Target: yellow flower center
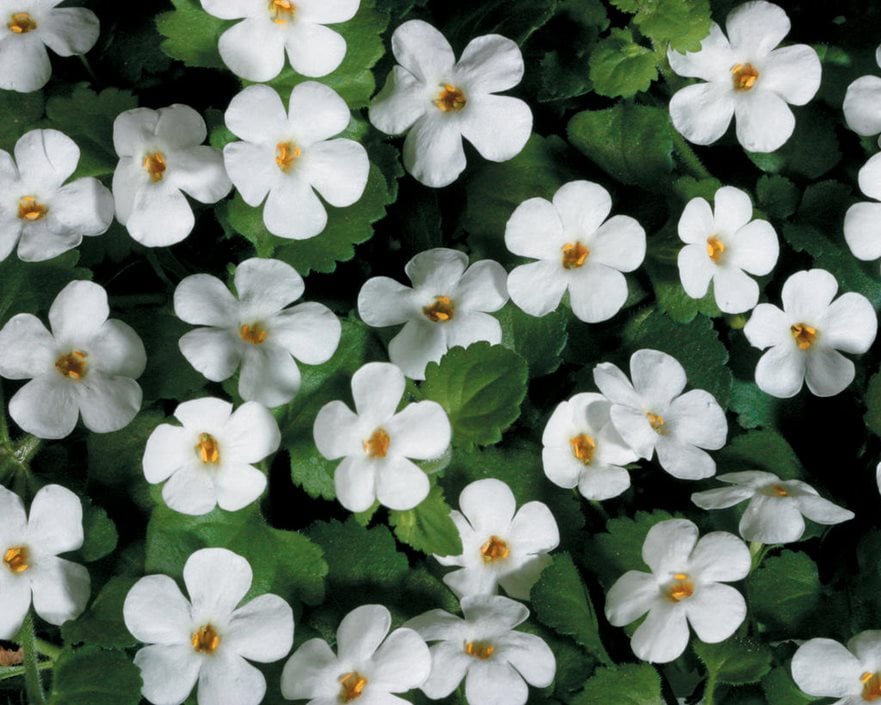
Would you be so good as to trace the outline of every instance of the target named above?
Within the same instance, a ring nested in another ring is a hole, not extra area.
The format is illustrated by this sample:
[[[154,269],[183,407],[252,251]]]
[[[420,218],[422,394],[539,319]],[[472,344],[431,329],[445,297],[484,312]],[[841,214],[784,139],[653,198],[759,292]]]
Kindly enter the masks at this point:
[[[673,575],[673,581],[666,587],[666,593],[669,599],[675,603],[692,596],[694,592],[694,585],[688,574],[682,573],[677,573]]]
[[[488,642],[480,641],[470,641],[465,644],[465,653],[480,660],[485,660],[491,657],[495,650],[494,646]]]
[[[78,380],[85,376],[88,366],[86,359],[88,354],[79,350],[75,350],[65,355],[60,356],[55,363],[56,369],[63,375],[74,380]]]
[[[484,562],[490,563],[506,559],[511,554],[507,542],[497,536],[493,535],[480,547],[480,552],[483,557]]]
[[[38,202],[35,196],[25,196],[19,199],[18,216],[19,219],[27,221],[36,221],[42,219],[48,211],[47,206]]]
[[[424,307],[422,312],[427,318],[433,322],[446,322],[452,319],[454,315],[454,304],[450,297],[444,296],[436,296],[434,303]]]
[[[151,181],[155,183],[162,181],[167,167],[165,156],[162,152],[156,151],[147,153],[144,158],[142,165],[145,170],[149,173]]]
[[[707,238],[707,243],[706,250],[708,255],[713,262],[718,264],[726,249],[724,243],[717,237],[714,235]]]
[[[220,456],[219,445],[215,437],[207,433],[200,433],[199,440],[195,448],[203,464],[217,464],[220,460]]]
[[[586,434],[580,434],[580,435],[570,438],[569,442],[572,453],[574,457],[586,465],[590,464],[597,445],[593,437]]]
[[[872,702],[881,699],[881,676],[879,673],[865,672],[860,676],[860,680],[863,685],[862,694],[863,701]]]
[[[465,96],[461,89],[449,84],[444,84],[433,102],[438,109],[443,112],[457,112],[463,109],[467,103]]]
[[[733,79],[733,83],[735,90],[742,91],[748,91],[752,89],[759,77],[759,71],[750,63],[742,64],[739,63],[732,66],[731,71]]]
[[[11,547],[5,551],[3,562],[12,573],[21,573],[27,571],[30,567],[28,550],[26,546]]]
[[[276,147],[276,162],[279,169],[286,173],[290,171],[294,163],[301,155],[301,149],[291,141],[278,143]]]
[[[18,12],[12,14],[10,21],[7,26],[10,31],[16,34],[24,34],[34,30],[37,28],[37,24],[28,12]]]
[[[241,339],[246,342],[257,345],[261,344],[267,339],[268,331],[257,322],[250,324],[242,324],[239,331]]]
[[[361,696],[368,682],[366,678],[356,671],[345,674],[339,677],[338,681],[341,685],[340,699],[344,702],[349,702],[358,698]]]
[[[362,442],[363,449],[366,455],[372,458],[383,458],[387,455],[391,439],[387,432],[381,428],[377,428],[368,439]]]
[[[562,246],[562,264],[565,269],[572,269],[579,268],[583,265],[590,254],[590,250],[586,246],[581,243],[576,241],[575,243],[567,243]]]
[[[813,345],[817,336],[817,329],[805,323],[798,323],[791,326],[791,333],[796,342],[797,346],[802,350],[807,350]]]
[[[297,9],[296,5],[288,0],[270,0],[269,5],[269,12],[274,22],[278,24],[285,24],[293,19]]]
[[[775,494],[780,497],[785,497],[789,496],[789,492],[786,488],[779,484],[771,485],[771,491]]]
[[[662,435],[665,431],[665,422],[664,418],[660,415],[655,414],[651,412],[647,412],[646,416],[653,430]]]
[[[213,654],[219,646],[221,641],[221,637],[211,624],[206,624],[193,633],[191,637],[191,643],[194,650],[199,653]]]

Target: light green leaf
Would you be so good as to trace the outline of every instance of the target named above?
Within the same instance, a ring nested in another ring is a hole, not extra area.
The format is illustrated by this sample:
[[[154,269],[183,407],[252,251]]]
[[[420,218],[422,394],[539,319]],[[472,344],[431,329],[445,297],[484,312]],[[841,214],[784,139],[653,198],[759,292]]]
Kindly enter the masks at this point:
[[[125,652],[104,650],[94,646],[88,646],[75,650],[65,649],[55,664],[51,695],[48,700],[49,705],[139,705],[142,683],[139,670]]]
[[[161,45],[161,49],[170,57],[183,61],[187,66],[205,68],[225,68],[218,51],[218,41],[221,34],[232,24],[208,14],[202,7],[198,0],[172,0],[175,10],[162,13],[157,16],[156,23],[159,32],[166,38]]]
[[[709,0],[641,0],[638,4],[638,11],[633,20],[641,32],[656,42],[663,44],[669,42],[671,47],[678,51],[698,51],[704,38],[709,34],[711,25],[710,6]]]
[[[625,29],[613,29],[608,37],[597,43],[591,54],[589,62],[589,76],[595,92],[601,96],[629,98],[639,92],[646,91],[658,76],[655,54],[649,49],[634,42],[632,33]]]
[[[124,623],[123,614],[123,606],[126,596],[137,579],[133,577],[115,576],[106,584],[85,613],[77,619],[66,622],[62,627],[62,634],[66,643],[77,645],[85,643],[106,648],[128,648],[138,644],[138,640],[130,634]]]
[[[586,555],[590,563],[595,569],[600,583],[607,589],[628,570],[647,571],[647,567],[642,559],[642,547],[646,536],[650,528],[659,522],[673,518],[668,512],[659,510],[651,513],[637,511],[632,518],[626,517],[613,518],[607,522],[606,532],[596,534],[588,541]]]
[[[776,633],[786,635],[800,633],[799,628],[819,608],[822,590],[816,563],[804,553],[786,550],[778,555],[766,558],[755,572],[749,576],[747,582],[750,598],[750,606],[759,622]]]
[[[568,705],[595,705],[600,702],[618,705],[661,705],[664,701],[661,695],[661,682],[657,672],[650,664],[636,664],[627,663],[599,668],[586,683],[584,690],[570,701]]]
[[[720,472],[734,472],[757,469],[773,473],[784,479],[801,479],[804,473],[801,463],[789,443],[777,432],[771,429],[748,432],[734,438],[719,452],[718,459]]]
[[[553,16],[557,7],[557,0],[488,0],[478,3],[465,3],[458,6],[456,11],[443,29],[446,36],[456,45],[457,41],[462,47],[474,37],[487,34],[500,34],[522,44],[538,29],[545,25]]]
[[[649,275],[656,297],[659,309],[665,313],[674,321],[678,323],[690,323],[700,314],[709,317],[718,317],[722,315],[716,304],[712,285],[705,296],[700,299],[693,299],[686,293],[682,285],[677,266],[653,259],[646,259],[644,263],[645,269]]]
[[[450,508],[444,497],[443,491],[439,485],[434,485],[426,499],[413,509],[404,511],[389,511],[389,521],[398,539],[415,549],[427,554],[448,555],[460,555],[463,549],[458,531],[450,516]]]
[[[506,306],[495,314],[501,323],[503,334],[502,345],[513,350],[526,360],[531,378],[539,377],[554,372],[562,362],[561,355],[568,338],[567,328],[568,312],[564,307],[542,317],[531,316],[509,302]]]
[[[751,638],[732,637],[720,643],[706,644],[696,639],[692,641],[694,650],[716,682],[734,685],[740,685],[758,682],[771,668],[772,654],[770,648],[763,643]]]

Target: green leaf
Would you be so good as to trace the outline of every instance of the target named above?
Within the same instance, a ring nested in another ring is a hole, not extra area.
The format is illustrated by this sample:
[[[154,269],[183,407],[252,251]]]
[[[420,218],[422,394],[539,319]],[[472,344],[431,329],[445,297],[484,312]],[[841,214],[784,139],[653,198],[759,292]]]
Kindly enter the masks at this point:
[[[156,23],[159,32],[166,38],[161,45],[161,49],[170,57],[183,61],[187,66],[206,68],[225,68],[218,51],[219,36],[232,24],[208,14],[197,0],[172,0],[175,10],[162,13],[157,16]]]
[[[762,680],[762,687],[770,704],[777,705],[806,705],[818,699],[804,694],[792,679],[790,668],[786,666],[779,666],[771,670]]]
[[[659,309],[665,313],[674,321],[678,323],[690,323],[700,314],[710,317],[718,317],[722,315],[715,302],[714,293],[712,287],[702,299],[693,299],[686,293],[681,283],[678,267],[658,260],[647,258],[644,263],[645,269],[649,275],[655,294]]]
[[[509,303],[495,315],[501,323],[503,335],[502,345],[513,350],[527,361],[530,379],[553,373],[562,362],[561,354],[568,338],[567,328],[568,312],[563,308],[542,317],[534,317],[524,312],[513,304]]]
[[[43,116],[45,103],[42,91],[36,91],[24,94],[16,91],[0,90],[0,113],[4,118],[0,123],[0,149],[11,152],[17,140],[26,132],[33,128],[39,119]]]
[[[65,649],[55,664],[51,695],[48,700],[49,705],[139,705],[142,682],[139,670],[128,655],[121,651],[108,651],[92,646],[87,646],[76,650]]]
[[[656,42],[664,44],[669,42],[671,47],[678,51],[698,51],[704,38],[709,34],[711,25],[710,5],[709,0],[642,0],[638,4],[638,11],[633,20],[641,32]]]
[[[777,432],[771,429],[762,430],[750,431],[731,440],[719,453],[718,460],[720,471],[729,472],[758,469],[773,473],[784,479],[801,479],[804,473],[801,463],[789,443]]]
[[[628,29],[613,29],[608,37],[597,43],[591,54],[589,62],[589,76],[595,92],[601,96],[629,98],[639,92],[646,91],[658,76],[655,54],[649,49],[634,42],[632,34]]]
[[[781,173],[794,174],[813,180],[825,174],[838,164],[842,157],[836,131],[830,127],[836,123],[838,117],[815,102],[812,106],[796,109],[796,123],[794,133],[780,149],[770,153],[746,153],[757,167],[768,173]]]
[[[596,534],[588,541],[585,555],[594,569],[601,584],[607,589],[622,575],[629,570],[636,570],[645,572],[647,567],[642,559],[642,547],[646,536],[651,527],[660,522],[673,518],[668,512],[659,510],[651,513],[637,511],[632,518],[622,517],[611,519],[607,522],[605,533]]]
[[[479,444],[483,446],[501,441],[502,434],[519,416],[521,404],[527,392],[528,366],[520,356],[504,347],[480,341],[466,348],[454,347],[445,354],[438,363],[430,363],[426,370],[426,378],[420,389],[424,397],[438,402],[447,412],[453,429],[453,445]]]
[[[569,554],[564,552],[554,554],[552,564],[544,569],[539,580],[533,587],[530,594],[530,600],[539,620],[559,633],[572,638],[594,656],[604,663],[611,664],[600,637],[596,614],[584,587],[580,576]]]
[[[575,115],[568,123],[567,132],[570,142],[578,149],[610,175],[625,184],[641,186],[648,189],[658,189],[666,183],[673,168],[673,142],[668,112],[664,109],[653,107],[623,103],[604,110],[584,111]]]
[[[115,576],[106,584],[85,613],[77,619],[65,622],[61,629],[65,643],[77,645],[84,643],[101,647],[122,649],[132,647],[139,643],[137,639],[131,635],[125,625],[123,617],[123,605],[128,592],[137,580],[133,577]]]
[[[464,45],[474,37],[487,34],[500,34],[522,44],[538,29],[545,25],[553,16],[557,7],[557,0],[507,0],[503,2],[489,0],[485,2],[460,4],[452,19],[443,29],[445,34],[454,44]]]
[[[865,398],[867,409],[864,418],[867,427],[875,434],[881,436],[881,371],[871,376],[866,393]]]
[[[651,665],[627,663],[599,668],[586,683],[583,691],[569,701],[569,705],[595,705],[599,703],[613,703],[617,705],[659,705],[664,702],[661,693],[661,683],[658,673]]]
[[[413,509],[405,511],[389,511],[389,520],[398,539],[415,549],[427,554],[448,555],[460,555],[463,549],[458,530],[450,515],[450,508],[444,497],[443,491],[439,485],[434,485],[426,499]]]
[[[86,562],[92,562],[107,556],[115,550],[118,540],[118,535],[116,527],[103,508],[93,505],[87,497],[83,502],[83,520],[84,542],[79,551]]]
[[[754,382],[735,378],[732,385],[731,398],[729,406],[731,411],[737,413],[738,424],[745,429],[773,426],[776,424],[778,415],[785,404],[793,402],[783,401],[760,390]]]
[[[774,218],[785,219],[795,213],[801,195],[794,183],[785,177],[765,174],[757,181],[756,192],[759,205],[768,215]]]
[[[146,491],[147,484],[143,474],[142,461],[147,439],[156,427],[165,420],[165,415],[153,408],[140,412],[131,423],[122,430],[103,434],[89,434],[87,438],[88,468],[90,481],[113,487],[125,487],[127,492],[140,494]]]
[[[822,589],[816,563],[804,553],[786,550],[778,555],[766,558],[755,572],[749,576],[747,582],[750,598],[750,607],[757,619],[778,634],[800,634],[799,627],[816,611],[820,604]]]
[[[46,262],[24,262],[12,255],[0,263],[0,326],[15,314],[24,313],[45,314],[55,297],[66,284],[75,279],[91,279],[91,271],[76,267],[79,256],[76,251],[71,251]]]
[[[696,639],[692,641],[694,650],[706,667],[710,675],[716,682],[734,685],[740,685],[758,682],[770,670],[772,658],[771,650],[767,645],[751,638],[732,637],[720,643],[706,644]]]

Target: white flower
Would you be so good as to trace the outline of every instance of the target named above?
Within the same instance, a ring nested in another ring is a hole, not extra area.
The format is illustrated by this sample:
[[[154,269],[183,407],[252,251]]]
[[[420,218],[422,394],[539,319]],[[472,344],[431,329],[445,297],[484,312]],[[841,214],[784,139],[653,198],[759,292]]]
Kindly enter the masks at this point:
[[[650,529],[643,544],[642,557],[652,572],[629,571],[619,578],[611,588],[606,598],[605,615],[613,626],[624,626],[649,613],[631,637],[631,646],[636,656],[645,661],[660,663],[672,661],[682,654],[689,640],[689,622],[701,641],[708,643],[719,643],[731,636],[744,620],[747,611],[744,599],[735,588],[722,584],[746,578],[751,566],[751,555],[745,543],[732,534],[720,531],[708,533],[698,541],[698,527],[688,520],[674,519],[660,522]]]
[[[740,535],[747,541],[768,544],[780,544],[798,541],[804,533],[805,527],[803,516],[818,523],[826,525],[838,524],[853,518],[855,514],[820,497],[814,488],[799,480],[782,480],[772,473],[756,471],[745,471],[719,475],[717,479],[735,486],[709,490],[692,494],[692,501],[703,509],[718,509],[730,507],[749,499],[749,503],[740,521],[739,528]]]
[[[507,221],[504,243],[512,253],[539,260],[514,268],[508,276],[507,285],[512,302],[532,316],[542,316],[557,308],[564,293],[568,290],[573,313],[581,320],[590,323],[608,320],[622,308],[628,296],[627,284],[622,272],[634,271],[644,260],[646,248],[645,232],[638,222],[629,216],[617,215],[607,220],[611,207],[611,199],[607,190],[598,184],[586,181],[574,181],[564,185],[555,194],[552,202],[536,197],[521,203]]]
[[[776,264],[779,254],[779,243],[774,228],[765,220],[752,220],[752,204],[748,194],[736,188],[725,186],[715,192],[715,211],[704,198],[697,197],[688,202],[679,221],[678,232],[680,239],[687,244],[679,251],[678,262],[680,278],[686,293],[693,299],[703,298],[712,280],[716,302],[721,312],[738,313],[752,309],[758,301],[760,287],[748,274],[759,276],[769,274]]]
[[[849,640],[846,648],[838,642],[827,638],[813,638],[803,643],[794,654],[791,665],[792,678],[801,690],[812,696],[838,698],[834,705],[860,705],[881,699],[881,630],[862,631]]]
[[[620,495],[630,486],[630,474],[621,466],[636,461],[639,457],[623,440],[615,429],[610,416],[611,403],[598,393],[581,393],[558,405],[548,421],[542,437],[543,448],[542,459],[545,474],[556,485],[567,488],[577,487],[584,497],[591,500],[604,500]]]
[[[323,639],[313,638],[302,644],[286,663],[281,678],[281,691],[285,698],[295,700],[309,699],[309,705],[331,705],[356,701],[371,705],[401,705],[405,701],[395,695],[422,686],[431,671],[431,658],[427,644],[410,628],[399,628],[390,633],[391,615],[383,605],[362,605],[344,616],[336,632],[337,655]]]
[[[513,598],[527,600],[532,587],[538,580],[542,571],[552,560],[547,554],[559,545],[559,531],[553,515],[544,503],[537,501],[528,502],[517,510],[514,496],[507,484],[497,479],[487,478],[470,483],[462,491],[459,498],[460,511],[452,510],[451,515],[458,529],[464,552],[458,556],[434,556],[442,565],[461,567],[443,576],[443,581],[460,597],[481,594],[496,594],[499,585]]]
[[[245,202],[254,208],[264,202],[263,223],[270,233],[284,238],[305,239],[320,234],[327,224],[327,212],[316,191],[332,206],[339,208],[350,206],[361,198],[368,180],[369,162],[365,147],[349,138],[330,139],[344,130],[350,122],[351,114],[344,100],[333,89],[313,81],[307,81],[296,85],[291,93],[287,113],[276,91],[266,86],[249,86],[233,98],[225,114],[226,127],[242,140],[227,144],[223,151],[224,162],[230,178]]]
[[[457,63],[449,43],[437,29],[422,20],[411,20],[399,26],[391,37],[392,50],[398,63],[389,75],[381,92],[374,98],[369,110],[369,119],[374,126],[385,133],[395,135],[407,132],[403,150],[404,167],[418,180],[427,186],[442,187],[452,183],[466,167],[466,160],[461,138],[467,139],[485,159],[497,162],[509,160],[523,149],[532,131],[532,113],[524,101],[512,97],[494,95],[518,85],[525,71],[521,50],[514,41],[497,34],[475,37],[465,48]]]
[[[881,77],[867,75],[856,79],[847,88],[843,104],[843,110],[848,127],[861,136],[871,136],[881,133]],[[881,45],[875,52],[876,63],[881,67]]]
[[[772,152],[781,147],[793,133],[796,119],[787,104],[804,105],[812,99],[820,86],[821,66],[816,51],[807,45],[801,44],[774,49],[790,31],[790,21],[783,9],[774,4],[760,0],[739,5],[726,18],[727,39],[718,24],[713,23],[708,37],[703,40],[700,51],[681,54],[669,49],[668,58],[673,71],[682,76],[698,78],[706,81],[682,88],[670,100],[670,113],[674,127],[687,139],[695,144],[708,145],[723,136],[734,115],[738,142],[749,152]]]
[[[356,412],[352,412],[343,401],[331,401],[322,407],[315,420],[313,429],[315,445],[323,456],[332,460],[344,458],[335,470],[334,479],[336,495],[343,507],[353,512],[366,511],[377,500],[383,505],[396,510],[409,510],[423,501],[430,490],[428,476],[411,459],[428,460],[441,456],[450,445],[451,427],[445,411],[438,403],[431,401],[413,402],[396,414],[397,408],[405,390],[405,378],[400,369],[390,363],[375,362],[363,365],[352,377],[351,386]]]
[[[43,619],[53,625],[60,625],[79,616],[85,608],[90,594],[90,576],[83,566],[58,557],[58,554],[79,549],[83,543],[82,508],[80,500],[73,492],[59,485],[47,485],[35,494],[28,516],[19,496],[0,485],[0,560],[0,639],[12,640],[21,627],[33,599],[34,610]]]
[[[242,399],[257,401],[270,408],[282,405],[291,400],[299,389],[301,376],[295,360],[312,365],[325,363],[336,350],[341,334],[341,323],[327,307],[319,303],[307,302],[287,308],[303,294],[305,287],[302,278],[291,266],[278,260],[251,258],[236,266],[234,282],[238,297],[234,297],[218,278],[205,274],[194,274],[182,280],[175,290],[174,305],[176,315],[187,323],[204,326],[185,334],[179,341],[181,352],[193,366],[209,380],[222,381],[230,377],[241,364],[238,390]]]
[[[692,390],[683,394],[687,381],[684,369],[674,357],[660,351],[643,349],[634,353],[630,360],[631,383],[618,367],[610,363],[601,363],[594,369],[594,381],[602,393],[612,404],[610,415],[616,429],[627,444],[642,458],[650,459],[656,450],[661,467],[676,478],[696,480],[712,476],[715,472],[715,462],[703,449],[718,450],[725,444],[728,428],[724,412],[712,395],[703,390]]]
[[[178,705],[186,700],[198,680],[198,705],[257,705],[264,697],[266,686],[264,675],[247,661],[270,663],[285,657],[292,647],[294,626],[292,610],[285,600],[275,594],[263,594],[237,607],[251,588],[253,575],[248,560],[224,548],[205,548],[191,554],[183,567],[183,577],[190,599],[185,598],[175,581],[165,575],[152,575],[141,578],[130,590],[124,602],[123,613],[126,626],[135,638],[147,644],[136,653],[134,663],[141,670],[143,696],[154,705]]]
[[[208,513],[218,505],[226,511],[236,511],[256,500],[263,492],[267,483],[266,476],[251,464],[262,460],[278,449],[280,441],[278,425],[271,413],[257,402],[246,402],[233,413],[232,404],[216,398],[204,398],[181,403],[173,413],[184,427],[161,423],[148,438],[143,458],[143,468],[147,481],[153,484],[169,480],[163,488],[163,497],[170,508],[185,514],[198,515]]]
[[[405,271],[414,287],[407,287],[388,277],[374,277],[365,282],[358,296],[358,313],[368,325],[376,327],[405,324],[402,330],[389,342],[389,359],[401,368],[408,377],[417,380],[425,379],[425,368],[429,362],[437,362],[450,347],[465,347],[480,340],[498,345],[502,336],[501,326],[497,319],[488,314],[503,307],[508,297],[505,284],[505,272],[501,265],[491,260],[481,260],[468,266],[468,256],[460,251],[444,248],[435,248],[417,254],[405,265]]]
[[[39,90],[48,82],[52,72],[47,47],[60,56],[65,57],[85,54],[93,47],[99,37],[99,19],[90,9],[76,7],[55,8],[62,0],[0,0],[0,16],[4,19],[0,27],[0,89],[27,92]]]
[[[14,148],[15,160],[8,152],[0,151],[0,261],[6,258],[18,244],[18,257],[26,261],[42,261],[50,259],[79,245],[83,236],[96,236],[105,233],[113,219],[113,201],[110,192],[96,178],[80,178],[66,185],[63,183],[75,172],[81,152],[71,139],[58,130],[30,130],[18,140]]]
[[[220,151],[202,143],[207,135],[207,128],[201,116],[188,105],[176,104],[157,110],[138,108],[123,112],[114,120],[113,133],[114,147],[120,159],[114,173],[112,185],[117,217],[135,240],[149,247],[172,245],[185,239],[193,229],[195,218],[184,192],[201,203],[215,203],[228,194],[232,187],[224,168]]]
[[[425,640],[438,642],[431,647],[432,667],[430,676],[421,689],[431,700],[448,697],[465,679],[465,697],[469,705],[503,704],[508,705],[526,705],[529,693],[527,683],[539,688],[548,687],[554,679],[557,664],[553,653],[541,637],[514,630],[529,617],[529,610],[522,604],[503,596],[475,595],[461,599],[461,608],[465,618],[460,618],[440,609],[429,611],[407,622],[406,626],[412,628]]]
[[[760,389],[771,395],[782,398],[792,397],[800,391],[804,381],[813,394],[823,397],[837,395],[853,381],[855,372],[853,363],[838,352],[861,353],[868,351],[878,331],[876,314],[870,302],[862,294],[847,292],[833,301],[839,287],[833,275],[821,268],[794,273],[784,284],[781,295],[783,310],[768,303],[758,304],[744,328],[744,333],[752,346],[762,349],[770,348],[760,359],[756,367],[755,380]]]
[[[870,198],[876,199],[874,202],[859,202],[850,206],[846,212],[844,222],[845,241],[854,256],[861,260],[872,261],[881,257],[881,203],[876,202],[881,200],[881,154],[876,154],[870,158],[858,173],[858,181],[861,191]]]
[[[227,20],[243,20],[225,31],[220,37],[218,45],[220,56],[234,74],[249,81],[264,82],[275,78],[283,70],[286,52],[292,68],[304,76],[317,77],[327,75],[340,65],[346,53],[346,39],[324,25],[349,21],[357,12],[361,0],[201,0],[202,7],[211,15]]]
[[[107,295],[103,287],[88,281],[73,281],[58,293],[49,310],[50,333],[36,316],[24,313],[13,316],[0,331],[0,376],[10,379],[31,379],[9,401],[9,414],[23,430],[41,438],[58,440],[73,432],[79,414],[88,430],[102,433],[115,431],[127,426],[141,408],[142,390],[135,380],[143,373],[146,363],[146,354],[141,340],[133,329],[121,321],[110,319]]]

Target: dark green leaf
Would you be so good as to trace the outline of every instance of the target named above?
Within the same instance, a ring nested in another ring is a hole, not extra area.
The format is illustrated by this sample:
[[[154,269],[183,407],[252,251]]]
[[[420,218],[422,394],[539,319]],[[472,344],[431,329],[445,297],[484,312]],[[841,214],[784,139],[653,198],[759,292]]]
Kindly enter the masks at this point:
[[[34,127],[36,122],[43,116],[45,100],[41,90],[23,94],[15,91],[0,90],[0,113],[4,118],[0,123],[0,149],[11,152],[18,138]]]
[[[187,66],[207,68],[225,68],[218,51],[218,42],[220,35],[232,24],[208,14],[197,0],[172,0],[175,10],[159,14],[156,20],[158,31],[166,38],[161,45],[161,49],[170,57],[183,61]]]
[[[140,672],[127,654],[121,651],[107,651],[91,645],[75,650],[65,649],[55,664],[52,689],[48,705],[137,705],[140,701],[141,679]]]
[[[599,668],[587,682],[583,691],[570,701],[568,705],[595,705],[599,703],[606,703],[618,705],[660,705],[664,702],[661,696],[661,684],[657,671],[649,664],[625,664]]]
[[[628,570],[647,571],[647,567],[642,559],[642,547],[646,536],[650,528],[659,522],[673,518],[667,511],[656,511],[649,513],[638,511],[632,518],[622,517],[612,519],[607,522],[606,533],[595,534],[589,542],[586,554],[591,566],[595,567],[598,578],[603,586],[607,589]]]
[[[539,377],[555,371],[561,363],[561,353],[566,344],[568,337],[567,329],[568,311],[563,308],[540,318],[527,314],[510,302],[505,307],[495,314],[502,326],[503,336],[502,345],[513,350],[526,360],[531,378]]]
[[[463,549],[458,531],[450,516],[450,508],[444,497],[443,491],[440,486],[435,485],[426,499],[413,509],[405,511],[389,511],[389,520],[398,539],[415,549],[427,554],[450,555],[460,555]]]
[[[759,567],[748,579],[750,606],[758,620],[780,634],[799,634],[799,626],[816,611],[820,603],[822,588],[819,578],[817,566],[812,559],[803,553],[786,550],[779,555],[766,558]]]
[[[124,577],[118,576],[110,579],[84,614],[76,620],[67,621],[62,627],[62,634],[66,643],[78,645],[83,643],[108,648],[128,648],[138,644],[138,640],[130,634],[124,623],[123,614],[123,606],[126,596],[137,579],[133,577]]]
[[[748,432],[731,440],[719,454],[719,463],[720,471],[733,472],[758,469],[773,473],[784,479],[800,479],[804,472],[801,463],[789,443],[777,432],[771,429]]]
[[[103,508],[94,505],[87,498],[83,503],[83,520],[84,542],[80,550],[81,555],[86,562],[92,562],[100,559],[108,555],[117,547],[118,535],[116,527]]]
[[[771,669],[772,653],[768,646],[754,639],[748,638],[732,637],[720,643],[706,644],[696,639],[692,641],[694,650],[717,682],[735,685],[740,685],[758,682]]]
[[[646,91],[658,75],[655,54],[649,49],[635,43],[631,31],[624,29],[613,29],[609,37],[597,43],[591,54],[589,62],[589,76],[595,92],[603,96],[629,98],[639,92]]]

